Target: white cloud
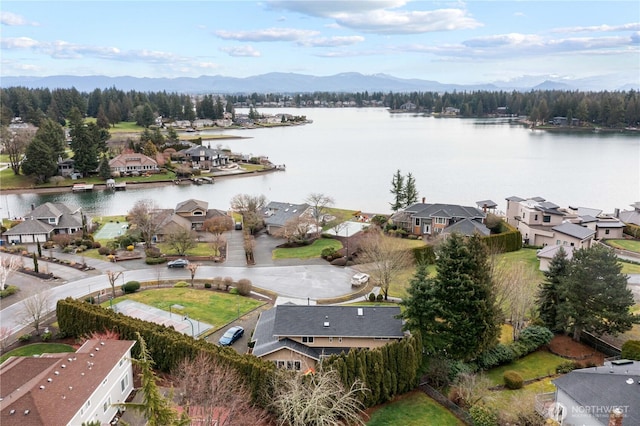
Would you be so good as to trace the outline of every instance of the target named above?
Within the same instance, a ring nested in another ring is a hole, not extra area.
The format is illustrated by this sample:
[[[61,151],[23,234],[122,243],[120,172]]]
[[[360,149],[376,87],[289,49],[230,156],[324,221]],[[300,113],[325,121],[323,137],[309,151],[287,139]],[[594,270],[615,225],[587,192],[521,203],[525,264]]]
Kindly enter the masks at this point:
[[[253,48],[252,46],[235,46],[233,47],[225,47],[219,49],[233,57],[260,57],[261,53]]]
[[[318,31],[287,28],[268,28],[268,29],[248,31],[234,31],[236,32],[221,30],[215,32],[215,35],[222,39],[229,40],[243,41],[262,42],[287,41],[295,41],[310,37],[316,36],[320,33]]]
[[[5,49],[24,49],[33,47],[38,46],[39,42],[30,38],[26,37],[19,37],[17,38],[5,38],[0,41],[0,46]]]
[[[630,23],[621,25],[613,26],[608,25],[592,26],[584,26],[570,27],[554,29],[552,32],[557,33],[565,33],[588,32],[613,32],[636,31],[640,31],[640,22],[636,23]]]
[[[365,38],[361,36],[337,36],[333,37],[329,37],[321,38],[309,39],[298,41],[297,45],[308,47],[334,47],[352,45],[363,42]]]
[[[408,1],[402,0],[362,0],[352,1],[336,0],[306,1],[294,0],[290,1],[284,0],[275,0],[267,2],[267,6],[272,9],[279,10],[286,10],[316,17],[333,17],[335,13],[346,13],[353,14],[364,13],[380,9],[397,8],[406,5]]]
[[[23,17],[19,15],[10,12],[0,11],[0,24],[8,26],[36,26],[40,25],[36,22],[28,21]]]

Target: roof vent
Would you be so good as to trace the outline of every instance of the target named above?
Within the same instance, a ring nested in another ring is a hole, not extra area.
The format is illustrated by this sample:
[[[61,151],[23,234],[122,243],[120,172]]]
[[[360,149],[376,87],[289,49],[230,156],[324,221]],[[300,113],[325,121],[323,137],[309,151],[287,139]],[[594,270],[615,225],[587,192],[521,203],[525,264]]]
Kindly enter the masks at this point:
[[[61,368],[66,368],[66,366],[67,365],[63,364],[62,363]]]
[[[24,412],[24,415],[28,415],[30,412],[29,408],[28,410],[27,408]]]
[[[363,316],[363,308],[357,308],[357,315],[359,316]]]
[[[42,390],[46,389],[45,388],[44,384],[43,386],[42,384],[39,388]]]
[[[56,375],[59,375],[59,371],[54,371],[55,376]]]
[[[11,410],[10,410],[9,414],[11,415],[15,414],[15,411],[17,410],[13,409]]]
[[[52,382],[52,378],[48,378],[47,380],[48,382]]]
[[[100,345],[104,346],[106,344],[104,342],[100,342]]]
[[[73,390],[73,386],[69,386],[69,390]]]
[[[329,327],[330,325],[329,321],[325,321],[323,324],[324,327]]]
[[[72,362],[74,360],[72,358],[68,358],[68,362]]]
[[[101,349],[97,347],[96,346],[95,351],[99,351]]]
[[[90,357],[94,357],[94,354],[92,353],[88,355],[90,355]]]

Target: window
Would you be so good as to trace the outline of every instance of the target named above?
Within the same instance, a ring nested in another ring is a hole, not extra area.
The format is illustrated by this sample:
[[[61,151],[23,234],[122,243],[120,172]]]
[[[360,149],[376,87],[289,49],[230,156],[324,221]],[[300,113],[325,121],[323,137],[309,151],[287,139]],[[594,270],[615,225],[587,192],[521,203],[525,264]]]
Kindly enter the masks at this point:
[[[539,215],[535,214],[534,219],[534,221],[538,221],[538,216]]]
[[[447,219],[446,218],[436,217],[435,219],[435,223],[438,224],[445,224],[447,223]]]
[[[301,362],[299,361],[294,361],[294,368],[296,371],[300,371],[301,367]]]
[[[341,343],[343,338],[341,337],[339,337],[338,339],[338,343],[339,341]]]
[[[557,240],[556,243],[556,245],[561,245],[561,241],[559,240]]]
[[[103,412],[106,413],[109,408],[111,404],[111,397],[110,397],[104,402],[103,407]]]
[[[287,370],[292,370],[293,368],[293,361],[287,361]]]
[[[420,218],[415,218],[415,226],[420,226]]]
[[[285,366],[285,361],[277,361],[277,368],[284,368]]]
[[[121,390],[123,393],[128,386],[129,382],[128,375],[121,380]]]
[[[605,231],[605,235],[609,235],[610,231],[611,230],[607,229]]]
[[[303,336],[302,338],[302,342],[305,343],[314,343],[314,337],[312,336]]]
[[[551,221],[551,216],[547,215],[543,215],[543,222],[546,223],[550,223]]]

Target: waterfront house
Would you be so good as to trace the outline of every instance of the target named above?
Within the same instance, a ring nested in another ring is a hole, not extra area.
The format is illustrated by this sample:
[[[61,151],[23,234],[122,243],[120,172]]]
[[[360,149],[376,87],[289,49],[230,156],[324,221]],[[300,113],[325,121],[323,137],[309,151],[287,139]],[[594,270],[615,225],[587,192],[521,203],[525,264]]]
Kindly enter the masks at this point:
[[[567,260],[571,260],[573,256],[574,247],[570,246],[556,245],[549,245],[544,247],[537,252],[537,257],[539,260],[539,269],[544,272],[549,270],[549,266],[552,260],[560,249],[564,250],[566,255]]]
[[[424,197],[421,203],[416,203],[392,215],[390,219],[393,224],[406,231],[410,234],[420,236],[424,238],[432,238],[444,233],[448,233],[456,231],[465,235],[471,235],[477,231],[482,235],[489,235],[490,231],[484,224],[486,214],[481,210],[474,207],[448,204],[432,203],[425,203]],[[466,220],[466,223],[458,223]]]
[[[200,200],[190,199],[185,201],[178,203],[174,211],[174,213],[188,220],[191,224],[191,229],[197,231],[203,230],[205,221],[211,218],[220,216],[224,217],[228,217],[227,212],[220,210],[208,208],[208,202]]]
[[[397,305],[392,307],[309,305],[298,305],[286,304],[277,306],[261,313],[252,338],[254,344],[253,355],[272,362],[279,368],[305,372],[310,368],[315,369],[324,357],[343,352],[347,352],[352,348],[363,348],[372,349],[403,339],[402,320],[397,318],[401,310]]]
[[[271,201],[265,208],[263,212],[263,218],[267,232],[270,234],[281,228],[289,221],[302,216],[310,216],[312,212],[312,208],[307,203],[295,204]]]
[[[83,223],[82,212],[79,208],[73,209],[66,206],[65,204],[47,202],[36,207],[32,205],[32,210],[26,213],[22,222],[3,233],[3,237],[7,244],[13,244],[43,242],[49,240],[53,235],[60,234],[72,234],[82,230]],[[85,223],[89,224],[92,220],[85,215]]]
[[[640,226],[640,201],[632,204],[633,210],[627,210],[619,212],[618,216],[620,220],[624,223],[632,224]]]
[[[208,170],[212,167],[216,167],[225,165],[228,163],[229,159],[227,155],[224,151],[218,149],[196,145],[187,149],[180,151],[180,154],[184,155],[185,160],[190,163],[191,167],[195,169],[199,169]]]
[[[45,354],[38,357],[11,357],[0,366],[0,423],[4,426],[42,425],[53,426],[91,424],[111,424],[119,410],[116,404],[125,402],[133,389],[133,375],[131,357],[131,349],[136,342],[125,340],[94,340],[87,340],[76,352]]]
[[[120,173],[120,175],[150,173],[157,173],[159,170],[157,162],[153,159],[145,155],[140,153],[127,152],[117,156],[109,161],[109,166],[112,173]]]

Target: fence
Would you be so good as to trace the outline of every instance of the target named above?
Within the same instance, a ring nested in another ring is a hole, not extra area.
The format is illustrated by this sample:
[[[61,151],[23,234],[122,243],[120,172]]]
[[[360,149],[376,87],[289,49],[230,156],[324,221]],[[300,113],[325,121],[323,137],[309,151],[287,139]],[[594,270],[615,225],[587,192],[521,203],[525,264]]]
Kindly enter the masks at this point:
[[[611,357],[621,356],[621,349],[599,338],[588,332],[582,332],[580,337],[580,341]]]
[[[460,420],[467,425],[472,425],[473,421],[469,414],[451,401],[438,391],[426,383],[421,383],[419,386],[420,390],[439,403],[444,406],[449,410]]]

